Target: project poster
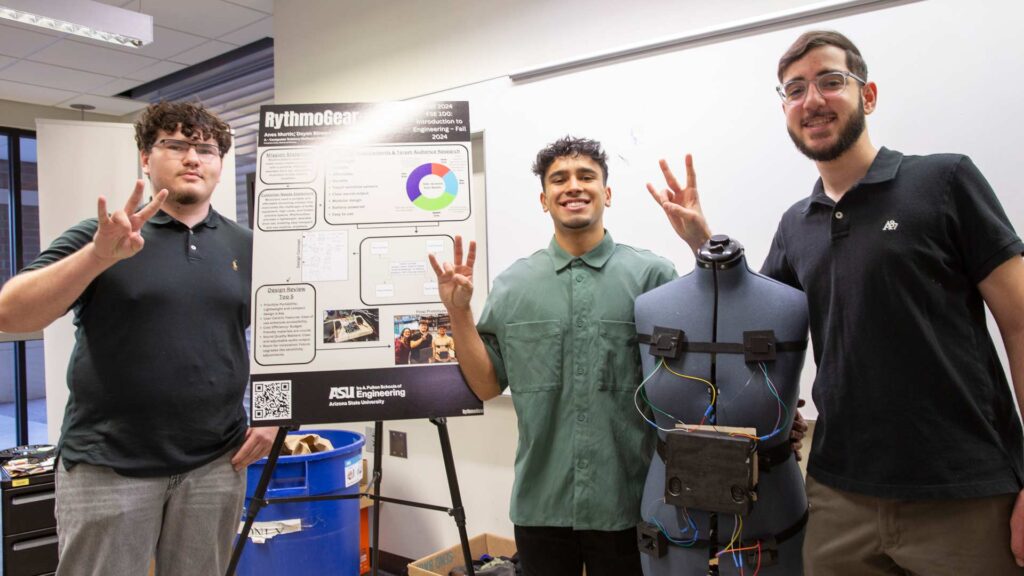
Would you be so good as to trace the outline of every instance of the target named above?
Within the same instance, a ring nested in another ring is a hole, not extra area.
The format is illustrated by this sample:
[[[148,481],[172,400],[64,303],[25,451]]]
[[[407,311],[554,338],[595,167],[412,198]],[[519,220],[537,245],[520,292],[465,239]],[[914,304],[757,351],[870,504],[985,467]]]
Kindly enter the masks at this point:
[[[486,255],[484,195],[473,187],[473,154],[467,101],[279,105],[261,106],[255,191],[251,361],[251,418],[255,425],[273,425],[385,420],[483,414],[482,404],[469,389],[458,368],[459,340],[439,299],[436,278],[427,256],[434,253],[441,262],[453,260],[455,235],[476,241],[478,254]],[[479,311],[486,297],[486,281],[476,283],[473,308]],[[485,257],[476,262],[475,278],[488,279]]]

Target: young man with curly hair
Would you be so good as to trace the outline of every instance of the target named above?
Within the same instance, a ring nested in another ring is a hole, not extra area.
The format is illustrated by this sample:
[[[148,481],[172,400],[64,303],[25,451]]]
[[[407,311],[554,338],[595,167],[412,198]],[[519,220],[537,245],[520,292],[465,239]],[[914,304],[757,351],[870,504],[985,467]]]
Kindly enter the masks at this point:
[[[640,361],[634,321],[634,297],[677,277],[672,263],[652,253],[615,242],[603,223],[604,210],[611,202],[606,155],[597,141],[566,136],[538,152],[533,172],[541,179],[540,206],[553,220],[554,235],[548,247],[520,260],[497,277],[478,324],[474,324],[471,307],[475,245],[471,243],[464,264],[461,238],[456,238],[454,263],[441,264],[430,254],[453,331],[459,335],[459,365],[472,391],[484,401],[510,388],[517,417],[519,437],[510,515],[524,572],[528,576],[581,575],[584,565],[589,576],[638,576],[642,574],[635,527],[640,519],[640,501],[655,439],[654,431],[634,413],[633,394],[640,382]]]
[[[140,179],[123,207],[109,214],[105,196],[97,198],[97,216],[69,229],[0,291],[0,330],[21,332],[39,330],[73,309],[77,340],[68,368],[69,395],[58,448],[56,496],[60,561],[57,574],[145,575],[154,557],[159,575],[223,574],[244,500],[245,466],[268,453],[276,429],[248,429],[241,400],[249,376],[245,332],[249,322],[252,232],[221,216],[211,207],[211,195],[221,176],[222,158],[232,143],[229,126],[198,104],[165,102],[149,106],[135,126],[142,167],[157,194],[140,210],[144,184]]]

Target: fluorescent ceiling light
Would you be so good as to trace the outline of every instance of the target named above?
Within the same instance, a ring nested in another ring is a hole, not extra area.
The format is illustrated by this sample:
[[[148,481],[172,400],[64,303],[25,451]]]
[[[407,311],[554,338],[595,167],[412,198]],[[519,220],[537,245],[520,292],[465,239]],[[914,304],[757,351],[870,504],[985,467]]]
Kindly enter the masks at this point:
[[[153,21],[152,16],[108,5],[92,0],[0,0],[0,17],[23,23],[129,47],[140,47],[153,41]]]

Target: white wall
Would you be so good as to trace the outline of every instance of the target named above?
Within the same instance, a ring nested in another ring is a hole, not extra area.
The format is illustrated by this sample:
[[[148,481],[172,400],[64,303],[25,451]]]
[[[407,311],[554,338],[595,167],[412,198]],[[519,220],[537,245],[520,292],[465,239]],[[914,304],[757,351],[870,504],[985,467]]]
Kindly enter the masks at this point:
[[[475,0],[419,2],[415,0],[316,2],[301,0],[276,0],[274,10],[276,103],[349,102],[405,99],[506,75],[517,70],[786,9],[814,4],[805,0],[758,0],[715,2],[696,0],[650,0],[633,4],[614,0],[529,0],[517,1]],[[449,424],[470,535],[486,531],[512,537],[508,513],[517,430],[510,399],[501,396],[487,403],[483,417],[452,418]],[[400,430],[408,433],[409,459],[391,458],[385,444],[383,495],[443,505],[450,504],[435,427],[425,420],[385,422],[385,430]],[[441,513],[387,504],[382,509],[381,550],[415,559],[459,541],[453,520]],[[651,78],[650,84],[634,87],[639,103],[647,91],[658,89],[658,78]],[[531,245],[547,243],[550,225],[539,238],[523,239]],[[587,90],[603,91],[603,86],[580,86],[579,98],[587,98]],[[365,422],[339,426],[365,432]],[[524,195],[532,206],[536,191],[531,187]],[[537,210],[536,217],[543,227],[543,215]],[[483,145],[489,146],[486,130]],[[486,84],[478,92],[488,92]]]
[[[618,0],[440,0],[425,2],[414,0],[349,0],[343,1],[275,0],[274,11],[275,63],[275,91],[277,103],[350,102],[403,99],[507,74],[520,69],[760,15],[784,9],[814,4],[821,0],[645,0],[637,3]]]
[[[39,118],[77,120],[82,119],[82,113],[75,110],[17,102],[5,100],[0,100],[0,127],[17,128],[27,130],[36,130],[35,121]],[[86,113],[84,119],[89,121],[106,122],[117,122],[119,117],[92,113]]]

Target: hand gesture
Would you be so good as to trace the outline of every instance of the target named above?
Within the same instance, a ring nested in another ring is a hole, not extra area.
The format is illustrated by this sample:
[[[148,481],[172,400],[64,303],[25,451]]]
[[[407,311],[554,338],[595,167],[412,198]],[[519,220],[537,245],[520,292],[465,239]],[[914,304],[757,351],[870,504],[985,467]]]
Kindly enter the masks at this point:
[[[231,463],[236,471],[244,471],[249,464],[269,455],[279,428],[275,427],[250,427],[246,432],[244,442],[232,457]]]
[[[461,236],[456,235],[454,242],[454,263],[445,262],[442,267],[432,253],[427,256],[437,276],[439,294],[442,302],[449,311],[456,309],[468,309],[473,291],[473,268],[475,260],[476,245],[474,241],[470,242],[465,264],[463,264],[463,248]]]
[[[663,159],[659,161],[668,188],[659,192],[652,183],[648,183],[647,188],[653,198],[663,209],[676,232],[691,248],[695,253],[711,234],[703,213],[697,191],[696,178],[691,154],[686,154],[685,161],[687,179],[685,188],[680,186],[669,166],[667,161]]]
[[[134,190],[122,210],[108,214],[105,196],[99,196],[97,203],[98,228],[93,240],[95,252],[100,258],[110,260],[122,260],[133,256],[143,248],[144,240],[140,232],[143,225],[162,205],[168,194],[166,189],[161,190],[142,210],[134,212],[142,197],[144,183],[141,179],[136,182]]]

